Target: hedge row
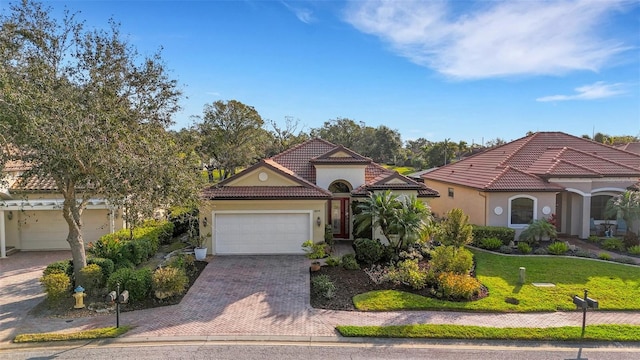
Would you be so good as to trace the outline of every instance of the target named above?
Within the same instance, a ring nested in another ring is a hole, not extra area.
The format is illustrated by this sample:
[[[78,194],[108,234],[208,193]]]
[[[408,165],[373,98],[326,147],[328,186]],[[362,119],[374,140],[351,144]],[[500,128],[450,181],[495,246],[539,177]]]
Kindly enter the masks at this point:
[[[496,238],[500,240],[504,245],[508,245],[512,241],[515,239],[515,230],[506,227],[492,226],[483,226],[473,225],[473,244],[477,246],[480,244],[483,239],[490,238]]]
[[[95,257],[109,259],[113,261],[116,269],[136,266],[147,260],[156,253],[160,244],[170,242],[173,232],[174,225],[168,221],[147,221],[141,226],[133,230],[133,232],[129,229],[122,229],[114,233],[102,236],[97,242],[89,244],[87,252]]]

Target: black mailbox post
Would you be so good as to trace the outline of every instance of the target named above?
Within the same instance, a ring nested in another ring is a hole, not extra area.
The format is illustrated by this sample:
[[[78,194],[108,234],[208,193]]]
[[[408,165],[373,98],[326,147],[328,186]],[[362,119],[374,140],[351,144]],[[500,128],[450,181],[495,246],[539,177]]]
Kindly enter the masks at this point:
[[[585,289],[583,298],[581,298],[577,295],[573,295],[573,302],[577,307],[578,309],[581,308],[583,309],[583,317],[581,337],[584,337],[586,324],[586,316],[587,308],[598,309],[599,305],[597,300],[587,297],[588,291],[589,290]]]
[[[120,283],[117,283],[117,291],[112,291],[106,295],[106,301],[110,303],[116,303],[116,327],[119,328],[120,306],[120,304],[127,303],[129,298],[129,294],[128,290],[124,290],[121,294],[120,291]],[[120,295],[116,294],[120,293]]]

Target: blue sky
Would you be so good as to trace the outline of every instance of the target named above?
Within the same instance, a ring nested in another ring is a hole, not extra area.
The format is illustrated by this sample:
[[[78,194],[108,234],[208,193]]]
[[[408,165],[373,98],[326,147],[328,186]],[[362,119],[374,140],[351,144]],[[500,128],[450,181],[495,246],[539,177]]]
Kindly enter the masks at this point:
[[[176,129],[192,124],[190,116],[201,114],[205,103],[234,99],[255,107],[262,117],[284,125],[285,117],[297,118],[306,131],[336,117],[346,117],[372,126],[385,125],[398,130],[404,140],[423,137],[433,141],[448,139],[480,143],[498,137],[509,140],[524,136],[527,131],[561,131],[577,135],[601,132],[613,135],[640,135],[640,2],[607,0],[585,1],[358,1],[46,1],[59,14],[65,7],[80,12],[88,27],[104,27],[110,16],[120,22],[122,32],[142,54],[150,54],[162,47],[163,57],[173,76],[179,80],[187,97],[182,103],[184,110],[176,116]],[[8,0],[0,0],[4,8]]]

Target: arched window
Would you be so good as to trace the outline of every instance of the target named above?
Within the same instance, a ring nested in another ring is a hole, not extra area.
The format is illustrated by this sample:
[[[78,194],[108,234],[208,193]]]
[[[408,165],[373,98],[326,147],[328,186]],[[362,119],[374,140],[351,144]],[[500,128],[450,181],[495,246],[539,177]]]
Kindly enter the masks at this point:
[[[509,225],[516,227],[523,227],[527,225],[532,221],[536,219],[536,213],[537,199],[531,196],[519,195],[520,196],[515,196],[509,199]]]
[[[351,189],[349,185],[346,183],[342,181],[335,181],[330,185],[328,190],[333,193],[350,193]]]

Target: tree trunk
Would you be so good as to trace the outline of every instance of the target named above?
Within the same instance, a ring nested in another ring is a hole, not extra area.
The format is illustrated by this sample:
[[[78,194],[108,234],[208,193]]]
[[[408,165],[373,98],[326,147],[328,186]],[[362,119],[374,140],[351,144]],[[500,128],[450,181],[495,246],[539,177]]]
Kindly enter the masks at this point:
[[[74,273],[74,278],[78,279],[79,271],[86,266],[86,257],[82,232],[82,221],[81,217],[82,213],[82,209],[76,202],[75,198],[71,199],[65,198],[63,209],[63,215],[69,227],[69,233],[67,237],[67,241],[70,246],[72,254]]]

